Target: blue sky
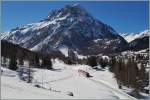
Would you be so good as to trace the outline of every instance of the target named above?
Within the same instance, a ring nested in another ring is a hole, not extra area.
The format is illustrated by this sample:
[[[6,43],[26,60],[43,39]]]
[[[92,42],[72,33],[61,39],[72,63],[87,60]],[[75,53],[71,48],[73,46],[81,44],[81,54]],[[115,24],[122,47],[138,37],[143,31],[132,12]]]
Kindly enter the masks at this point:
[[[105,2],[99,1],[86,1],[82,2],[62,1],[61,2],[55,1],[44,1],[38,2],[32,1],[23,1],[21,2],[17,1],[9,2],[4,1],[6,2],[2,2],[2,32],[9,31],[13,28],[20,26],[26,25],[26,24],[40,21],[42,19],[47,16],[49,12],[53,9],[58,9],[63,7],[67,4],[71,4],[78,3],[82,6],[92,15],[96,18],[105,23],[111,26],[119,33],[126,33],[139,32],[149,28],[149,20],[148,1],[133,1],[135,2],[127,1],[123,2],[115,1],[109,1]]]

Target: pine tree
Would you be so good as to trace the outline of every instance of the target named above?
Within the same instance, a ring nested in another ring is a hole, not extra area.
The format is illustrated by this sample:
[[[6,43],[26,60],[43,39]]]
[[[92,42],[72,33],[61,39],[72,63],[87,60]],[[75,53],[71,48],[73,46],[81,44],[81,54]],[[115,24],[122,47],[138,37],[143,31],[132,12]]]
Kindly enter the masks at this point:
[[[139,77],[140,85],[140,89],[143,89],[146,85],[147,87],[147,80],[148,80],[145,67],[143,63],[141,63],[141,67],[139,71]]]
[[[35,66],[38,67],[40,66],[39,56],[38,53],[35,53]]]
[[[122,58],[120,58],[119,63],[119,77],[122,84],[125,85],[125,70],[124,59]]]
[[[52,64],[51,59],[47,56],[43,56],[42,62],[42,66],[48,69],[52,69]]]
[[[114,64],[114,71],[113,69],[115,76],[115,77],[119,86],[120,90],[122,88],[121,84],[120,73],[120,65],[118,61]]]
[[[126,64],[124,60],[124,74],[125,74],[124,76],[125,80],[124,78],[124,83],[129,89],[129,69],[130,63],[128,61]]]
[[[28,68],[29,66],[28,71],[28,78],[27,82],[30,83],[32,82],[32,78],[31,67],[35,66],[34,65],[34,60],[33,53],[32,52],[28,52],[29,65]]]
[[[97,66],[97,64],[96,57],[94,56],[90,56],[89,58],[88,56],[87,63],[88,65],[92,67]]]
[[[72,49],[69,49],[68,52],[68,57],[71,61],[73,64],[77,64],[78,62],[78,57],[77,56]]]
[[[52,62],[50,58],[47,58],[47,69],[50,69],[48,70],[52,69]]]
[[[131,83],[130,81],[131,87],[135,88],[134,89],[132,93],[134,94],[132,95],[139,96],[139,84],[138,80],[139,82],[138,71],[139,73],[137,65],[133,60],[131,63],[130,72],[131,70],[131,76],[129,76],[131,80],[130,79]]]
[[[139,74],[139,75],[141,79],[145,79],[146,71],[145,67],[143,63],[141,63]]]
[[[115,65],[117,62],[116,63],[116,58],[114,57],[112,57],[110,62],[110,66],[109,70],[110,72],[114,72]]]
[[[105,59],[101,58],[99,62],[101,63],[99,63],[103,69],[104,68],[106,67],[108,63],[107,64],[107,59]]]
[[[11,55],[9,63],[9,69],[13,70],[17,70],[17,59],[15,55]]]
[[[72,65],[73,63],[69,57],[67,57],[65,61],[66,61],[66,64]]]
[[[19,60],[19,65],[23,65],[24,64],[23,60],[24,54],[23,53],[23,49],[18,49],[17,52],[17,56]]]
[[[23,58],[20,58],[19,61],[19,65],[24,65],[24,63]]]

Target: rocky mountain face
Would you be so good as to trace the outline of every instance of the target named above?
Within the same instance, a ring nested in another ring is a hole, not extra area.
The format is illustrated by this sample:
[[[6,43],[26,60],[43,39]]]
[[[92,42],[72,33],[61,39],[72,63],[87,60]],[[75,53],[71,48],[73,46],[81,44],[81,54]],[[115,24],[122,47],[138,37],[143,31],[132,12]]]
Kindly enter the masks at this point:
[[[62,47],[67,47],[79,53],[77,54],[89,55],[93,54],[117,52],[125,50],[128,48],[128,44],[125,39],[118,35],[116,31],[111,27],[110,26],[105,24],[91,16],[86,10],[79,5],[66,5],[64,8],[56,10],[51,11],[47,17],[39,22],[35,23],[28,24],[22,27],[18,27],[14,29],[12,29],[6,39],[7,40],[13,43],[18,44],[23,47],[27,48],[31,50],[45,52],[57,51],[58,50]]]
[[[149,30],[145,30],[145,31],[137,33],[125,34],[119,34],[126,39],[129,43],[129,49],[131,50],[135,50],[136,51],[149,48],[149,35],[150,31]]]

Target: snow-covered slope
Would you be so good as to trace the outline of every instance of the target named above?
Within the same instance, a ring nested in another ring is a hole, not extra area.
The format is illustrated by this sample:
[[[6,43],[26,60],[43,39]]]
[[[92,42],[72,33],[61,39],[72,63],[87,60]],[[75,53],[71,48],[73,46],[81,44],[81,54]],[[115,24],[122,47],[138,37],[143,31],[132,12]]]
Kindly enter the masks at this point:
[[[130,49],[138,51],[141,50],[149,48],[149,35],[150,31],[146,30],[146,31],[140,33],[140,36],[129,43],[129,45]]]
[[[68,47],[66,46],[61,46],[57,49],[60,49],[58,50],[62,52],[61,53],[65,55],[67,58],[68,56]]]
[[[34,68],[31,70],[34,70],[33,77],[33,83],[27,83],[23,81],[18,78],[17,72],[11,71],[6,68],[2,67],[1,68],[3,71],[1,77],[1,93],[2,99],[134,99],[134,98],[119,90],[117,86],[117,83],[112,73],[110,73],[107,69],[99,71],[93,70],[90,66],[84,65],[67,65],[62,62],[63,61],[57,60],[53,60],[53,66],[56,70],[50,70]],[[93,77],[89,78],[91,79],[86,78],[78,73],[78,69],[81,69],[90,73]],[[41,86],[41,88],[38,88],[34,86],[37,85]],[[73,96],[69,96],[68,93],[73,93]]]
[[[32,50],[36,50],[45,52],[49,52],[51,50],[55,50],[59,48],[64,45],[68,47],[69,48],[76,50],[81,54],[88,54],[91,52],[98,54],[98,53],[106,51],[106,49],[111,52],[115,52],[119,49],[123,50],[127,43],[121,36],[120,37],[117,33],[113,28],[108,25],[105,24],[91,16],[86,10],[76,3],[75,5],[66,5],[64,8],[56,10],[52,10],[47,17],[39,22],[25,25],[25,26],[16,28],[11,30],[9,35],[6,40],[7,40],[20,45],[24,47]],[[96,42],[92,42],[97,39],[101,39],[104,40],[103,43]],[[105,43],[109,41],[111,41],[108,45],[104,47]],[[110,46],[114,46],[114,48],[110,48]]]
[[[1,78],[1,98],[4,99],[56,99],[56,98],[60,99],[65,98],[69,98],[69,96],[62,94],[56,93],[58,92],[53,92],[39,88],[34,87],[34,85],[33,84],[29,84],[22,81],[17,77],[17,73],[4,68],[0,68],[4,70],[3,71]]]
[[[145,30],[145,31],[137,33],[125,34],[120,34],[123,38],[127,40],[129,44],[129,50],[139,51],[140,50],[149,48],[149,37],[150,31],[149,30]]]
[[[130,42],[138,38],[143,38],[141,37],[149,36],[150,32],[149,30],[147,30],[137,33],[120,33],[120,34],[126,41]]]
[[[4,32],[0,33],[0,39],[5,39],[9,36],[9,32]]]

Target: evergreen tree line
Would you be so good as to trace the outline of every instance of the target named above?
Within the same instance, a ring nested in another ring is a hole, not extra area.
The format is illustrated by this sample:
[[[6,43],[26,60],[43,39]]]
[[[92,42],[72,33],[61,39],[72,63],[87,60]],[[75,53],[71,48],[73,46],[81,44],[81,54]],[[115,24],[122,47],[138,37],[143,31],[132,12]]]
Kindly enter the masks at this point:
[[[132,59],[131,58],[127,59],[120,58],[116,59],[115,57],[112,57],[111,62],[110,61],[111,66],[109,70],[114,73],[115,77],[117,80],[117,82],[119,86],[119,88],[122,88],[122,86],[126,86],[130,88],[131,88],[135,89],[133,91],[134,95],[138,96],[139,95],[139,91],[141,91],[145,88],[144,87],[148,85],[148,79],[149,81],[148,72],[147,73],[145,67],[143,63],[141,63],[140,68],[138,66],[136,62]]]
[[[97,56],[91,56],[87,57],[85,60],[85,58],[81,60],[79,60],[80,62],[80,64],[86,64],[92,67],[92,68],[97,69],[96,65],[97,66],[100,65],[102,69],[103,68],[104,68],[109,65],[109,60],[108,59]]]
[[[16,65],[24,65],[24,62],[25,60],[29,62],[29,66],[26,67],[39,67],[43,68],[52,69],[51,55],[49,54],[45,54],[38,52],[34,52],[27,49],[23,48],[16,44],[13,44],[7,41],[3,40],[1,40],[1,55],[4,59],[4,61],[6,61],[6,58],[10,59],[9,60],[9,64],[8,68],[12,70],[15,70],[19,67]],[[40,59],[43,62],[41,63],[40,64]],[[18,59],[18,63],[17,61]],[[7,62],[3,62],[5,63]]]
[[[80,61],[77,56],[73,51],[72,49],[69,49],[68,53],[68,57],[66,57],[59,51],[50,51],[49,53],[43,52],[39,52],[31,51],[27,49],[23,48],[20,46],[16,44],[11,43],[5,40],[1,40],[1,54],[3,55],[1,55],[4,59],[5,62],[7,57],[9,60],[9,68],[13,70],[16,70],[17,69],[17,65],[24,65],[24,61],[28,61],[30,66],[34,67],[43,68],[52,69],[52,64],[51,59],[53,59],[57,58],[63,61],[65,62],[63,63],[70,64],[75,64],[80,63]],[[18,59],[18,63],[17,61]]]

